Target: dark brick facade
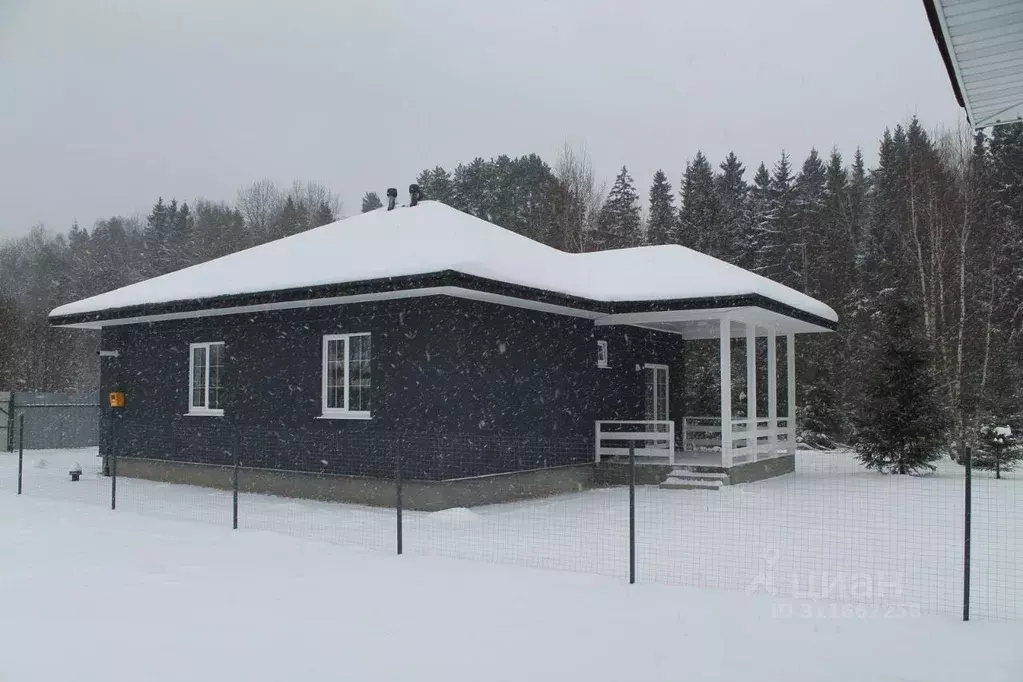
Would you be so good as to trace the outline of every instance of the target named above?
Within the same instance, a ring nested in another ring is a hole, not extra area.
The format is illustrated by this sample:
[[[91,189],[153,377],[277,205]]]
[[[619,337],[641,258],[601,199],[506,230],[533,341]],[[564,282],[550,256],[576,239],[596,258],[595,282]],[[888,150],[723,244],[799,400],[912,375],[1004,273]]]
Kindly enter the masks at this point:
[[[398,451],[408,478],[439,480],[526,470],[591,461],[593,454],[593,427],[596,419],[643,419],[644,407],[643,363],[669,364],[671,373],[670,416],[679,420],[684,412],[681,393],[682,338],[643,329],[595,327],[591,320],[435,295],[421,298],[110,327],[103,330],[102,348],[121,351],[119,359],[103,359],[102,391],[123,390],[128,395],[125,409],[103,408],[101,450],[107,455],[113,438],[119,455],[211,464],[230,464],[236,446],[246,467],[382,477],[391,476]],[[351,332],[372,333],[372,420],[320,419],[322,335]],[[188,346],[201,341],[225,342],[224,384],[226,392],[224,417],[188,417]],[[609,341],[611,369],[596,368],[596,339]]]

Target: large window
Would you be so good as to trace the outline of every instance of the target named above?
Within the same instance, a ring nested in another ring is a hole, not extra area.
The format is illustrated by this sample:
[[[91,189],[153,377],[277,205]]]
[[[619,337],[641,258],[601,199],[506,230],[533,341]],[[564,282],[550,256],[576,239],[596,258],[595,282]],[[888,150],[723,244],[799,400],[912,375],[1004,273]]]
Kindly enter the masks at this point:
[[[223,415],[223,389],[222,384],[223,342],[203,342],[190,344],[189,393],[189,414],[212,415]]]
[[[322,409],[324,417],[357,418],[369,419],[371,407],[371,374],[370,369],[371,345],[369,332],[323,336],[323,386]]]

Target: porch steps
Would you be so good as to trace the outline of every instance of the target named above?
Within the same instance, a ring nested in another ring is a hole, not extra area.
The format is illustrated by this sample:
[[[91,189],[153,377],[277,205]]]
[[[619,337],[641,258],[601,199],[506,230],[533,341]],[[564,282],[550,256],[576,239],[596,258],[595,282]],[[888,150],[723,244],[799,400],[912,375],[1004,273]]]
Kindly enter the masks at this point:
[[[724,486],[729,484],[728,474],[720,472],[705,472],[695,471],[688,468],[675,468],[669,473],[667,478],[658,486],[663,489],[685,489],[708,490],[717,490]]]

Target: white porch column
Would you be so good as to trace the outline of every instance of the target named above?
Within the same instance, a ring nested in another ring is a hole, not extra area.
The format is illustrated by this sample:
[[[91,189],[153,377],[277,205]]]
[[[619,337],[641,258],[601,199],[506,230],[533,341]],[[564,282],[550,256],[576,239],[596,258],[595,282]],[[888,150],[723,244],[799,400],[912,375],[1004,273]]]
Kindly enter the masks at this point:
[[[795,376],[795,340],[793,332],[786,335],[787,341],[786,355],[787,365],[788,414],[788,446],[789,454],[795,455],[796,445],[796,399]]]
[[[747,447],[751,448],[751,461],[757,461],[758,446],[756,400],[756,325],[747,322],[746,327],[746,336],[747,420],[747,435],[752,434],[752,437],[746,440]]]
[[[768,414],[770,434],[769,439],[769,456],[774,457],[777,453],[777,383],[776,332],[773,327],[769,327],[767,335],[768,350],[767,354],[768,376]]]
[[[731,468],[732,462],[732,418],[731,395],[731,337],[730,320],[728,316],[724,316],[719,320],[720,358],[720,373],[721,395],[720,399],[722,466]]]

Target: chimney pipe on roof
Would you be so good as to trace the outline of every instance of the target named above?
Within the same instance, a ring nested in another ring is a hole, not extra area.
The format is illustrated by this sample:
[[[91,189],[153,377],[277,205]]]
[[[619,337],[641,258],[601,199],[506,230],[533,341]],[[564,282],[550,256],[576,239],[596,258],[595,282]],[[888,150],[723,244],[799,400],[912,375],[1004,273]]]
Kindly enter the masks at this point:
[[[396,200],[398,193],[396,188],[389,188],[386,193],[388,198],[387,206],[387,210],[390,211],[395,208]]]
[[[410,202],[410,207],[414,207],[418,204],[420,197],[420,189],[418,184],[412,184],[409,186]]]

